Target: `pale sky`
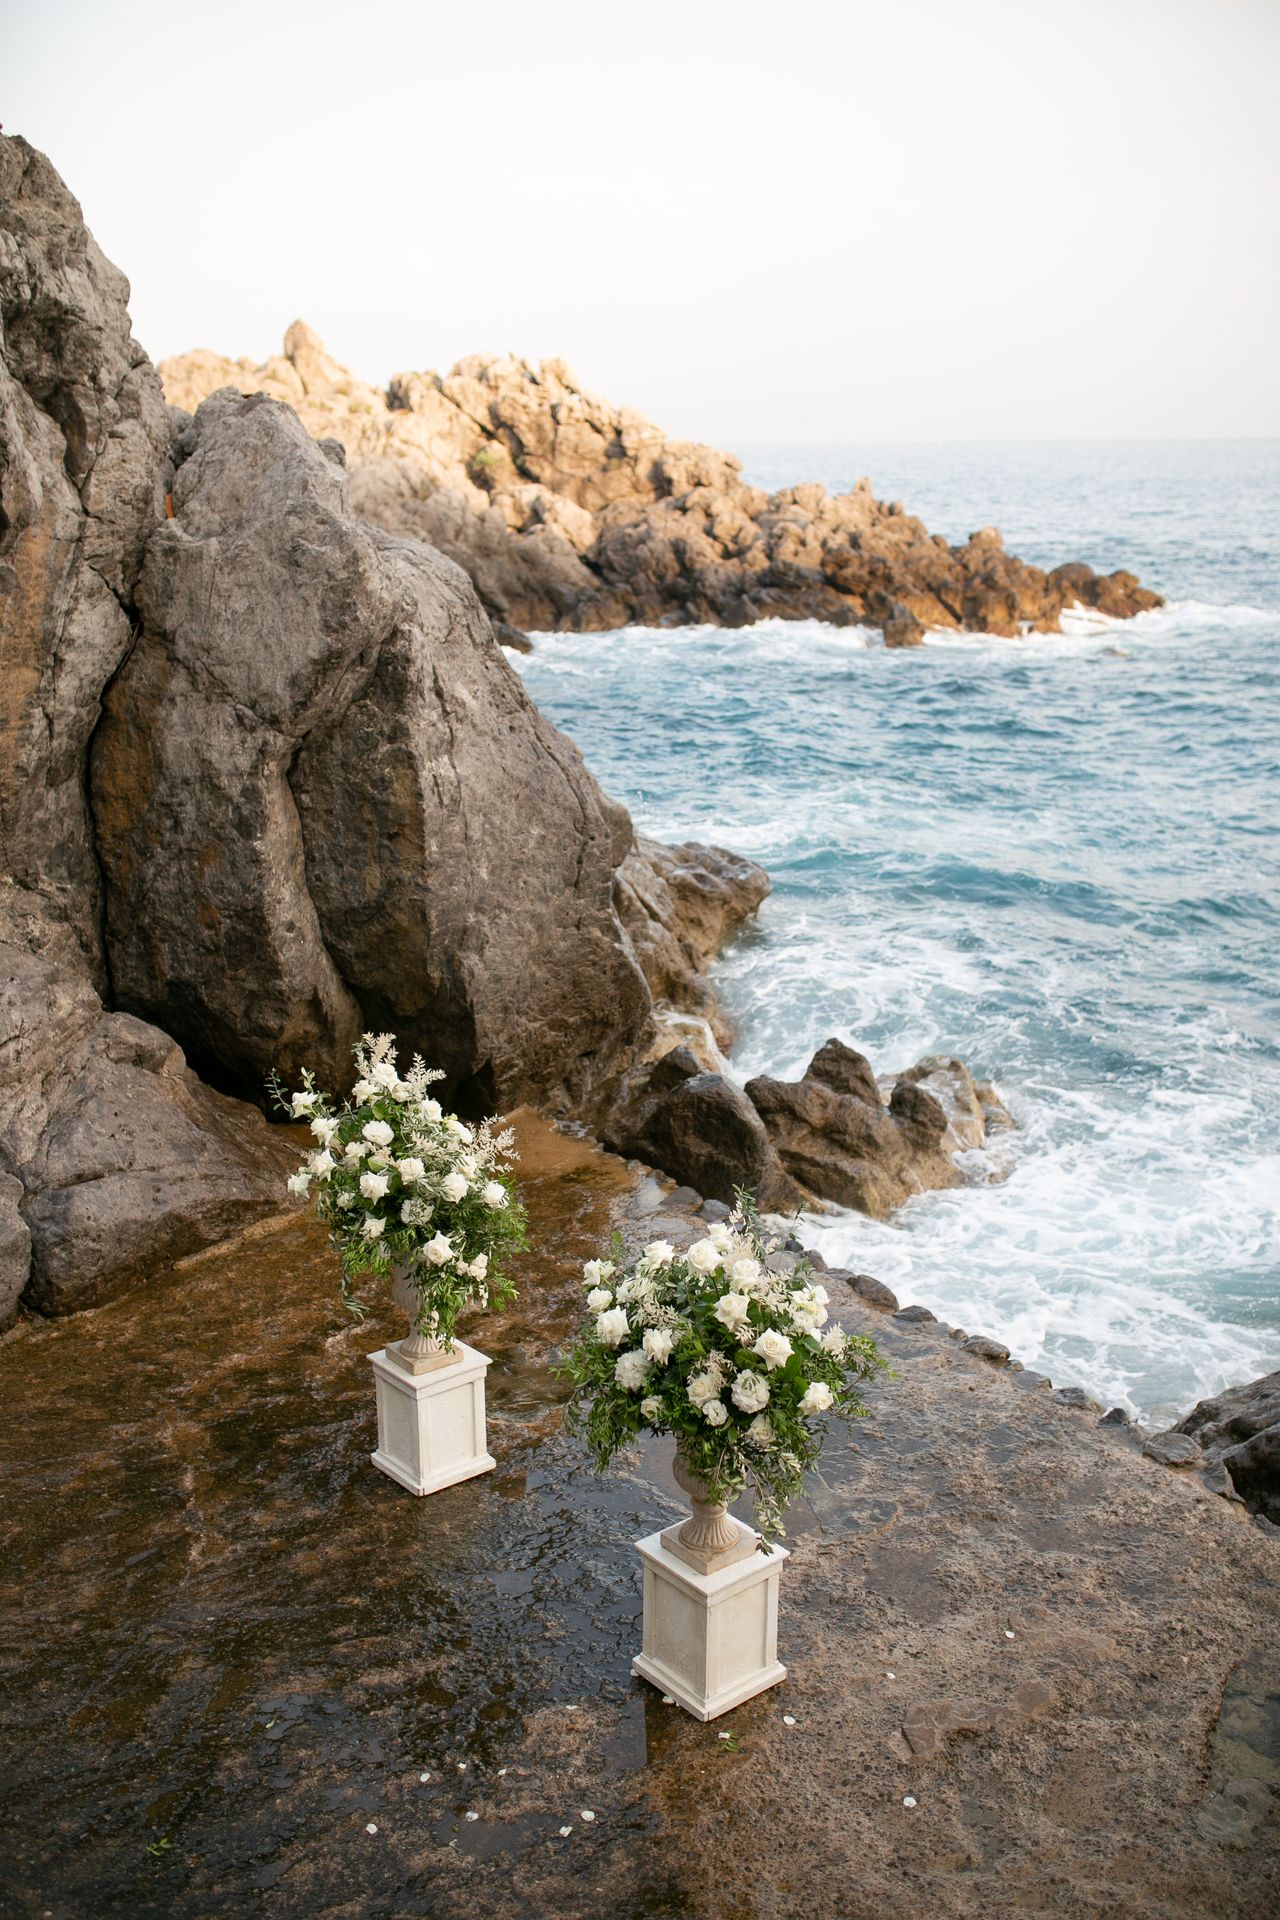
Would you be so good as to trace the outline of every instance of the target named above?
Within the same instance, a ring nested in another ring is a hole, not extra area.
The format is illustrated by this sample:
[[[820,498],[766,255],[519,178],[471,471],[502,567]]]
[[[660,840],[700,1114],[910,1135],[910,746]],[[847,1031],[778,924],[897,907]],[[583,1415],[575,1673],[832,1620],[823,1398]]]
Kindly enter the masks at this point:
[[[726,446],[765,441],[1233,436],[1280,433],[1280,3],[1276,0],[769,0],[524,0],[190,5],[177,0],[3,0],[2,124],[46,151],[82,203],[97,240],[132,279],[134,331],[155,360],[196,345],[265,358],[295,316],[316,326],[335,355],[377,383],[397,370],[447,366],[473,350],[562,356],[589,387],[683,435]]]

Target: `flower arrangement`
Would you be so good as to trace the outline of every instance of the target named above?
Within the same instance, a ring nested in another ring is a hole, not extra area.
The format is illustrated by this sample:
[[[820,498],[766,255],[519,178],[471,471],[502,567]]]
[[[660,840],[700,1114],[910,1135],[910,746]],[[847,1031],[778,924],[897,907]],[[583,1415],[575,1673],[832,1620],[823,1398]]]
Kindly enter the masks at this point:
[[[856,1386],[885,1368],[872,1340],[828,1325],[828,1295],[804,1261],[786,1273],[769,1266],[779,1242],[767,1239],[749,1195],[739,1193],[736,1211],[681,1254],[665,1241],[653,1241],[629,1264],[616,1238],[613,1260],[591,1259],[583,1268],[590,1319],[567,1352],[561,1371],[572,1387],[565,1424],[583,1436],[600,1471],[642,1431],[673,1434],[686,1470],[716,1501],[732,1501],[746,1484],[753,1489],[764,1546],[783,1534],[782,1515],[820,1455],[825,1435],[818,1421],[829,1412],[845,1419],[866,1414]]]
[[[525,1244],[525,1213],[513,1195],[511,1131],[494,1133],[487,1121],[474,1129],[444,1110],[428,1089],[444,1076],[415,1057],[408,1075],[400,1077],[391,1036],[366,1035],[354,1051],[357,1078],[350,1099],[336,1106],[304,1070],[302,1091],[290,1095],[276,1075],[269,1083],[276,1105],[296,1120],[306,1120],[317,1143],[288,1182],[290,1192],[311,1197],[341,1259],[343,1303],[360,1318],[366,1310],[355,1289],[365,1277],[403,1277],[416,1300],[412,1333],[451,1350],[457,1316],[467,1307],[507,1304],[515,1292],[501,1265],[502,1256]]]

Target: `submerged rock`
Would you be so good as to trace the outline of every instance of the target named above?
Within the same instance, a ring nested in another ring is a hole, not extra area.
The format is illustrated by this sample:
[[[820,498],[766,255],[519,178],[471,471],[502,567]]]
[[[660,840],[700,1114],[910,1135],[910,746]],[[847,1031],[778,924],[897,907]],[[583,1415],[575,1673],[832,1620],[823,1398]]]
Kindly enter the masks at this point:
[[[1101,577],[1078,561],[1047,573],[1006,553],[998,530],[985,528],[952,547],[895,504],[876,501],[866,480],[839,497],[812,483],[768,494],[743,482],[739,460],[702,445],[670,441],[651,423],[584,390],[559,359],[535,364],[508,356],[472,355],[443,377],[433,372],[398,375],[385,392],[363,383],[329,357],[312,329],[297,321],[285,335],[284,352],[259,366],[197,350],[160,366],[170,402],[190,409],[222,386],[269,394],[296,407],[311,434],[345,444],[357,512],[386,529],[427,539],[468,570],[491,617],[515,627],[602,630],[630,623],[744,626],[769,617],[879,626],[889,647],[916,647],[928,628],[961,626],[1013,637],[1026,629],[1057,631],[1062,609],[1077,603],[1120,618],[1162,603],[1127,573]]]

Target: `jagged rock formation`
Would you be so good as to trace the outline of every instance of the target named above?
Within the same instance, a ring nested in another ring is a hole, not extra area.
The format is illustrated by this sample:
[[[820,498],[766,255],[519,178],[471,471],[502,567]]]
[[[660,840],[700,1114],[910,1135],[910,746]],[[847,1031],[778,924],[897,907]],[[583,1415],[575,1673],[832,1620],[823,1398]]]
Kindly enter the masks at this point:
[[[706,1068],[717,1070],[733,1039],[732,1029],[704,974],[733,932],[752,916],[771,889],[768,876],[760,866],[726,850],[689,843],[673,848],[640,836],[615,877],[614,901],[653,996],[660,1052],[677,1042],[687,1046]]]
[[[1199,1450],[1202,1465],[1253,1512],[1280,1528],[1280,1370],[1202,1401],[1163,1439],[1187,1435]]]
[[[85,765],[103,694],[132,644],[134,596],[146,538],[162,513],[169,468],[167,415],[156,375],[128,333],[127,284],[86,234],[77,205],[46,160],[20,140],[0,139],[0,634],[4,643],[0,728],[0,1103],[0,1327],[10,1320],[22,1295],[50,1310],[92,1302],[120,1284],[279,1204],[280,1166],[261,1115],[219,1099],[186,1072],[179,1048],[155,1027],[102,1008],[107,972],[101,938],[103,899],[95,833],[85,795]]]
[[[866,480],[838,498],[816,484],[767,493],[742,483],[740,461],[698,444],[671,441],[638,415],[584,392],[564,364],[475,354],[449,373],[398,375],[385,392],[362,382],[331,358],[312,329],[297,321],[286,333],[283,353],[258,366],[197,350],[160,365],[169,402],[189,410],[222,386],[269,394],[294,406],[315,438],[341,443],[350,470],[354,510],[380,527],[428,540],[468,570],[491,617],[508,628],[607,629],[633,623],[747,625],[767,617],[879,625],[889,646],[919,645],[926,627],[965,627],[1013,637],[1024,628],[1056,632],[1063,608],[1079,603],[1122,618],[1162,603],[1125,571],[1101,577],[1079,562],[1044,572],[1005,553],[998,530],[985,528],[954,548],[897,505],[876,501]]]
[[[990,1135],[1014,1124],[992,1086],[978,1086],[960,1061],[932,1055],[902,1075],[879,1083],[864,1055],[831,1038],[815,1055],[800,1082],[789,1083],[759,1075],[741,1089],[718,1073],[706,1071],[684,1047],[666,1055],[609,1120],[606,1139],[615,1149],[638,1155],[712,1199],[730,1201],[738,1187],[752,1187],[765,1210],[785,1212],[828,1201],[883,1219],[914,1194],[964,1183],[955,1156],[984,1146]]]
[[[350,1041],[365,1027],[385,1028],[447,1070],[446,1094],[470,1112],[530,1100],[587,1118],[605,1108],[633,1061],[655,1057],[678,1019],[724,1037],[701,974],[717,937],[768,890],[760,871],[714,850],[637,848],[628,815],[600,792],[573,745],[539,716],[501,652],[465,573],[421,544],[354,518],[339,444],[317,445],[291,409],[263,396],[219,395],[196,418],[166,410],[156,374],[128,333],[127,284],[86,233],[78,206],[47,161],[21,140],[0,139],[0,547],[4,651],[0,735],[0,989],[6,1046],[0,1053],[0,1326],[20,1298],[51,1312],[89,1303],[278,1206],[285,1155],[258,1113],[200,1084],[182,1056],[223,1090],[260,1098],[266,1072],[311,1066],[339,1089],[348,1081]]]

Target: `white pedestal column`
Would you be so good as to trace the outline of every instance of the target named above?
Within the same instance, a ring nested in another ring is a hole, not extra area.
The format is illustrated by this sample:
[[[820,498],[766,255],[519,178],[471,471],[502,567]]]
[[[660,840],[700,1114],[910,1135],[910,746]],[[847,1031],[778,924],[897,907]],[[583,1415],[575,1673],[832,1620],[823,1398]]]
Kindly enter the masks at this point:
[[[374,1464],[411,1492],[421,1496],[494,1469],[496,1463],[486,1446],[485,1375],[491,1363],[489,1357],[458,1341],[456,1359],[416,1375],[397,1363],[390,1348],[369,1355],[377,1386],[378,1448],[371,1456]]]
[[[787,1550],[757,1551],[705,1575],[668,1551],[659,1532],[637,1543],[644,1570],[643,1652],[634,1659],[632,1670],[675,1698],[683,1708],[702,1721],[710,1721],[785,1678],[786,1668],[777,1661],[777,1616],[779,1581]]]

